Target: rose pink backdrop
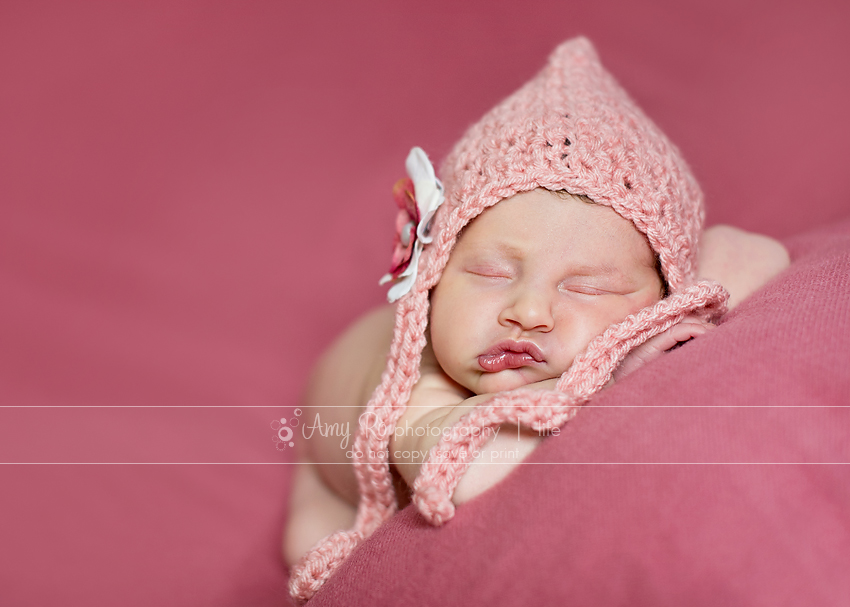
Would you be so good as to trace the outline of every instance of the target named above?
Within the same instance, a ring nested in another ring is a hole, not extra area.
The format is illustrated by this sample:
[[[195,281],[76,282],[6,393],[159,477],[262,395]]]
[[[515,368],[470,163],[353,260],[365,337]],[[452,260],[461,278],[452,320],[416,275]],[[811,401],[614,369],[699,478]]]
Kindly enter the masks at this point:
[[[341,328],[385,297],[377,282],[389,264],[394,207],[390,192],[411,146],[420,145],[438,162],[469,124],[535,73],[556,44],[579,33],[592,39],[609,70],[682,149],[706,191],[710,223],[722,222],[784,238],[850,217],[849,37],[850,5],[835,1],[628,1],[349,2],[2,2],[0,10],[0,438],[0,603],[8,605],[275,605],[284,600],[286,574],[278,549],[286,505],[292,449],[279,450],[274,420],[290,420],[312,364]]]

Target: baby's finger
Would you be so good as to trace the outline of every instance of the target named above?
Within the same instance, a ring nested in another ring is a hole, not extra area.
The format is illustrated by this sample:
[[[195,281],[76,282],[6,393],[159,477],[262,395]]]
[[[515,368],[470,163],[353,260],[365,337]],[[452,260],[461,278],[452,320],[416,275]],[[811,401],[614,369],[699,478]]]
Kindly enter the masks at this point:
[[[685,322],[684,321],[667,330],[659,336],[663,335],[666,343],[665,352],[682,345],[693,338],[700,336],[711,330],[712,326],[707,323],[701,322]]]

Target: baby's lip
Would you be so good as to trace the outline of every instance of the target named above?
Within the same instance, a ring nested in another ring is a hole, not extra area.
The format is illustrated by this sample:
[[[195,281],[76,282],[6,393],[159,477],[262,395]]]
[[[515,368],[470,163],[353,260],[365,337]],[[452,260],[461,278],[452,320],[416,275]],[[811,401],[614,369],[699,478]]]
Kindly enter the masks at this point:
[[[486,372],[496,372],[508,369],[515,369],[544,362],[545,359],[540,348],[530,341],[523,341],[503,340],[478,357],[479,366]]]

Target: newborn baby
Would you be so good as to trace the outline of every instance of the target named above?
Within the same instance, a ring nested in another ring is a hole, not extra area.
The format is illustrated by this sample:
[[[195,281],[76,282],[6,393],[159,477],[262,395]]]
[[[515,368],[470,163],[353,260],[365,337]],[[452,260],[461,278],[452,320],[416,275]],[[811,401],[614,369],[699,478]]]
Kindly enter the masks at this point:
[[[663,298],[666,286],[645,236],[611,209],[565,193],[538,189],[516,195],[485,211],[464,230],[431,297],[430,335],[420,363],[420,377],[390,442],[390,459],[400,474],[398,486],[412,485],[424,457],[447,427],[494,393],[526,386],[549,389],[590,341],[611,325]],[[366,402],[380,381],[392,335],[395,306],[385,306],[361,318],[330,348],[314,372],[304,402],[307,423],[319,416],[321,423],[355,429]],[[302,463],[297,473],[284,551],[288,562],[293,565],[318,539],[353,524],[358,495],[356,478],[349,461],[350,442],[317,434],[302,445]],[[788,265],[787,252],[775,240],[720,225],[706,231],[701,267],[712,278],[734,286],[729,305],[734,305]],[[497,433],[459,484],[452,500],[460,504],[499,481],[541,440],[539,434],[512,430]],[[619,379],[666,351],[709,330],[713,325],[691,315],[631,352],[614,375]],[[397,491],[401,505],[407,505],[407,490]]]
[[[304,401],[307,424],[320,415],[322,425],[350,429],[355,438],[315,435],[301,447],[284,544],[285,558],[296,565],[289,588],[296,600],[308,599],[355,546],[411,498],[428,521],[438,524],[450,518],[453,508],[497,483],[596,392],[673,348],[710,330],[712,321],[784,268],[789,260],[782,246],[768,238],[721,226],[702,233],[702,193],[678,152],[604,70],[588,40],[576,39],[559,46],[541,74],[490,112],[463,137],[443,165],[444,187],[423,152],[415,147],[406,163],[411,180],[395,192],[400,209],[390,299],[399,302],[362,317],[333,345],[316,368]]]

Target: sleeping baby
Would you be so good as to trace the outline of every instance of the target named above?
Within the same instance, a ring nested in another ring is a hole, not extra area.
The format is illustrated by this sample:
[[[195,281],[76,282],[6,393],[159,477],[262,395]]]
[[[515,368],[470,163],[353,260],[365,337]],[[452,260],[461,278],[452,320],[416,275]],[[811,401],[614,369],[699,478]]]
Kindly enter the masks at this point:
[[[392,303],[361,318],[329,349],[315,370],[305,397],[306,417],[356,430],[355,442],[318,434],[302,445],[284,541],[284,556],[294,567],[289,590],[297,600],[307,600],[361,541],[410,500],[433,525],[449,520],[456,506],[497,484],[549,434],[555,434],[595,393],[668,351],[711,330],[715,320],[789,264],[784,247],[769,238],[722,226],[702,232],[704,212],[701,191],[678,151],[604,70],[588,40],[579,38],[562,44],[542,72],[471,127],[443,164],[440,182],[423,150],[414,147],[406,162],[409,177],[393,189],[399,209],[389,297]]]

